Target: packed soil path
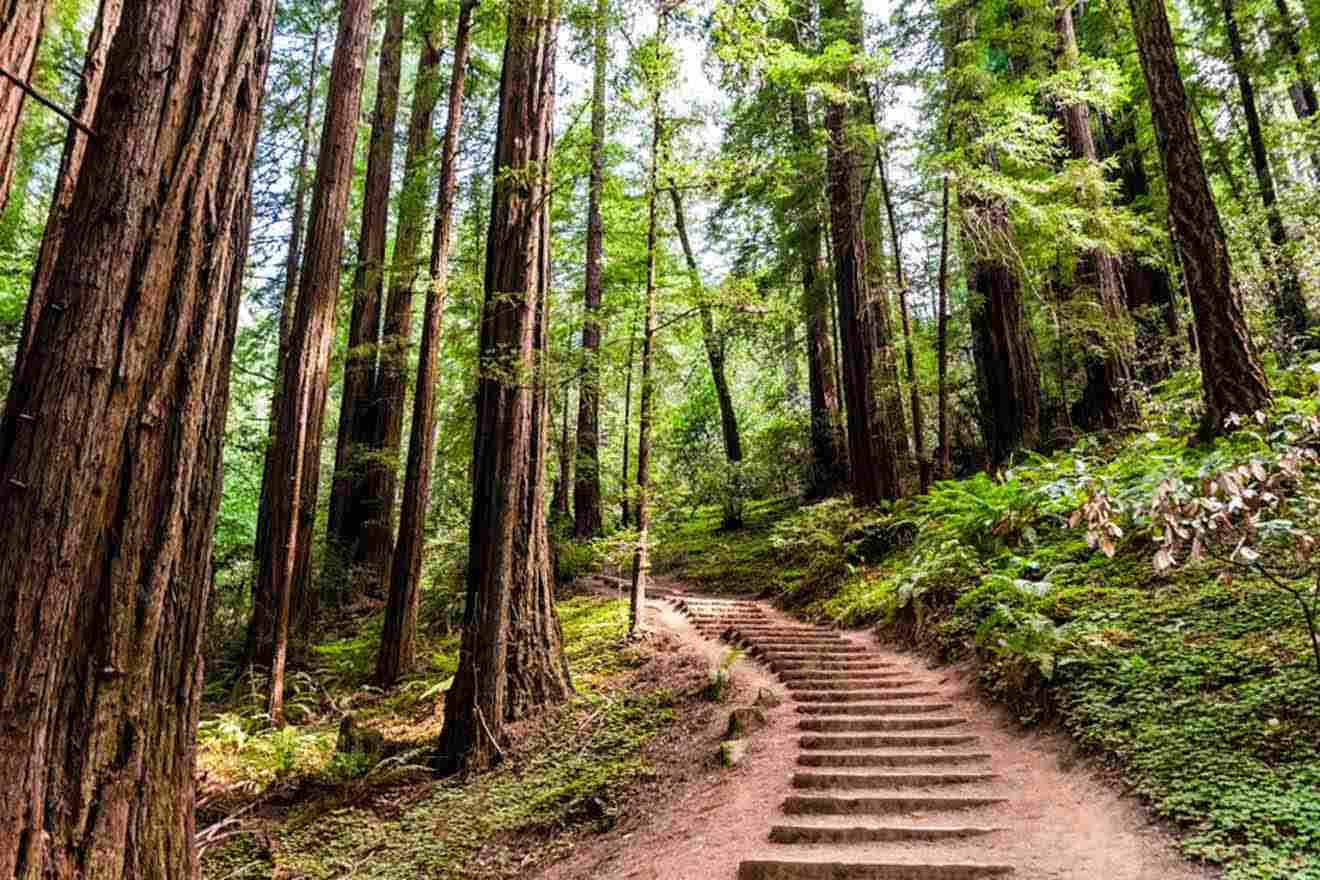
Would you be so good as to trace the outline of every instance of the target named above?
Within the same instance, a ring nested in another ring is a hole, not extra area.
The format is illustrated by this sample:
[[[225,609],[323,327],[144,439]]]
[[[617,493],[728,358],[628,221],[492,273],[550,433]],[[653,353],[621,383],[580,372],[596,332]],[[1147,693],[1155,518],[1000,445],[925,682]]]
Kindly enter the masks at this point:
[[[734,670],[786,696],[784,704],[767,712],[769,727],[751,737],[752,753],[724,784],[675,792],[671,803],[639,827],[588,848],[547,872],[547,878],[637,878],[641,880],[970,880],[1000,876],[1038,880],[1202,880],[1215,874],[1185,862],[1139,807],[1062,753],[1058,738],[1026,733],[974,695],[974,681],[956,670],[932,670],[919,659],[882,647],[868,633],[847,633],[798,622],[756,600],[698,596],[670,586],[649,601],[649,623],[713,645],[737,646],[747,651]]]

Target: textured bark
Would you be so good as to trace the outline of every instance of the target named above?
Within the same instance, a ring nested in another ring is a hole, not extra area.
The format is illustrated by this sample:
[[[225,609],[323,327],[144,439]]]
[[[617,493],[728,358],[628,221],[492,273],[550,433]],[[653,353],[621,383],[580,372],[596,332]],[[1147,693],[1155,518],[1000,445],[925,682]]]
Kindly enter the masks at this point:
[[[807,492],[808,498],[822,498],[832,496],[847,479],[842,459],[844,441],[840,431],[841,424],[836,376],[828,273],[821,247],[821,224],[817,192],[811,191],[801,194],[797,214],[797,242],[803,285],[802,308],[806,335],[812,454],[812,471]],[[799,93],[791,97],[790,110],[794,135],[798,149],[811,149],[811,132],[806,95]],[[792,35],[797,39],[798,29],[792,28]]]
[[[1088,333],[1083,360],[1086,380],[1081,399],[1073,406],[1072,419],[1081,430],[1112,429],[1133,422],[1137,414],[1131,392],[1131,362],[1134,353],[1131,346],[1129,324],[1123,301],[1121,263],[1118,257],[1102,248],[1094,248],[1080,255],[1075,268],[1076,283],[1086,291],[1094,293],[1104,331]],[[1074,159],[1097,165],[1099,157],[1091,130],[1089,106],[1079,102],[1060,107],[1070,155]],[[1060,71],[1076,70],[1080,62],[1071,6],[1056,13],[1057,64]]]
[[[55,248],[59,241],[72,203],[77,181],[89,142],[85,135],[70,124],[67,132],[61,163],[25,312],[23,328],[16,352],[13,374],[18,376],[46,299],[51,275],[54,269]],[[95,24],[88,40],[88,47],[73,115],[80,120],[91,120],[96,114],[110,43],[119,22],[124,0],[101,0]],[[0,195],[0,213],[3,213],[4,198]]]
[[[54,253],[49,294],[0,428],[0,628],[9,635],[0,670],[0,877],[174,880],[198,875],[194,843],[194,745],[202,681],[201,641],[209,590],[212,537],[221,491],[220,468],[230,360],[237,323],[250,218],[250,175],[273,18],[271,1],[127,0],[107,57],[100,105],[95,116],[96,144],[85,156]]]
[[[844,79],[837,85],[854,98],[853,103],[830,102],[825,110],[825,126],[828,134],[827,175],[842,364],[842,375],[847,414],[846,424],[851,480],[856,501],[870,505],[899,496],[900,483],[893,443],[885,424],[885,414],[875,394],[876,355],[872,341],[873,330],[867,323],[870,299],[865,274],[867,262],[866,245],[860,224],[862,214],[857,176],[862,152],[847,131],[855,113],[855,84]],[[835,22],[860,49],[860,34],[846,0],[831,0],[821,16]]]
[[[307,184],[307,167],[311,142],[315,92],[319,74],[320,41],[321,29],[319,21],[313,42],[304,106],[303,135],[294,187],[294,205],[289,242],[285,263],[285,276],[281,302],[276,367],[276,380],[268,422],[268,442],[263,464],[263,484],[269,477],[279,445],[276,418],[290,343],[301,259]],[[253,606],[246,635],[244,655],[246,665],[268,667],[273,656],[276,607],[274,594],[255,590],[252,595]],[[258,508],[255,559],[271,553],[271,493],[262,493]],[[295,597],[292,615],[296,621],[299,615],[310,616],[308,596]]]
[[[11,0],[0,6],[0,66],[26,82],[31,82],[50,0]],[[5,210],[17,163],[18,135],[26,96],[24,92],[7,81],[0,80],[0,215]]]
[[[443,771],[480,771],[500,758],[506,724],[547,703],[565,700],[572,691],[562,649],[562,633],[552,599],[552,576],[544,511],[546,441],[544,371],[546,299],[549,281],[548,180],[551,148],[558,8],[519,0],[510,7],[501,78],[480,344],[481,368],[477,389],[467,597],[459,667],[445,702],[445,716],[439,744]]]
[[[376,94],[363,197],[363,208],[353,283],[353,297],[336,444],[336,453],[326,532],[332,547],[344,561],[355,557],[370,512],[366,503],[366,470],[361,456],[373,445],[376,425],[373,408],[384,296],[385,252],[401,76],[404,0],[389,0],[386,11],[386,30],[379,57]]]
[[[886,271],[885,235],[881,200],[873,184],[875,163],[867,162],[867,178],[862,184],[863,197],[862,234],[865,240],[867,294],[864,323],[869,328],[874,360],[873,384],[877,386],[877,397],[883,411],[882,424],[887,426],[886,435],[892,438],[893,453],[900,478],[911,470],[912,451],[908,441],[905,406],[903,399],[887,284]]]
[[[1295,262],[1287,250],[1288,240],[1277,202],[1275,187],[1266,149],[1254,88],[1250,75],[1232,0],[1220,0],[1247,130],[1250,153],[1262,203],[1265,208],[1270,239],[1275,251],[1267,258],[1266,267],[1272,270],[1269,285],[1273,301],[1273,309],[1280,333],[1288,344],[1305,335],[1311,321]]]
[[[678,189],[671,186],[669,192],[675,215],[675,224],[685,258],[691,287],[698,300],[698,309],[701,322],[703,343],[716,394],[721,420],[721,434],[727,461],[736,463],[742,460],[743,454],[736,414],[726,373],[724,340],[715,327],[711,306],[705,295],[698,266],[686,227],[684,207]]]
[[[572,482],[571,470],[572,462],[571,442],[568,428],[570,404],[570,385],[565,382],[560,389],[562,396],[558,410],[559,424],[557,447],[558,475],[554,482],[550,511],[551,522],[558,526],[572,521],[569,501]],[[565,353],[566,359],[571,359],[571,349]]]
[[[441,333],[448,288],[448,271],[456,175],[458,137],[461,129],[466,67],[470,46],[472,15],[477,0],[469,0],[461,5],[456,31],[448,97],[447,122],[440,150],[440,183],[430,256],[428,289],[423,324],[398,539],[393,555],[390,584],[376,671],[377,682],[387,688],[414,665],[417,615],[427,502],[430,496],[430,475],[434,454],[436,385],[438,381]]]
[[[943,479],[952,479],[948,420],[948,385],[947,381],[948,351],[947,341],[948,309],[947,286],[948,280],[949,224],[950,191],[947,175],[942,182],[942,200],[940,250],[937,274],[937,351],[939,476]]]
[[[402,187],[400,192],[388,298],[373,395],[373,426],[370,462],[366,469],[363,503],[367,517],[354,559],[366,567],[372,588],[382,588],[390,576],[393,547],[393,519],[404,412],[406,404],[408,358],[411,342],[414,287],[420,271],[419,252],[424,231],[431,174],[432,120],[439,95],[439,66],[441,55],[436,34],[427,36],[419,58],[410,117]]]
[[[576,466],[574,489],[574,535],[581,541],[600,535],[603,525],[599,462],[600,350],[601,332],[598,316],[602,302],[603,228],[601,213],[604,185],[604,148],[606,135],[608,42],[607,38],[608,0],[597,0],[594,20],[593,51],[592,130],[584,290],[584,319],[582,337],[583,360],[578,403]]]
[[[1296,76],[1295,80],[1289,85],[1289,95],[1296,115],[1299,120],[1306,121],[1315,116],[1320,109],[1320,104],[1314,84],[1308,73],[1305,56],[1297,38],[1296,24],[1286,0],[1274,0],[1279,20],[1279,28],[1273,41],[1281,44],[1291,60]],[[1310,158],[1315,174],[1320,177],[1320,153],[1313,152]]]
[[[628,528],[631,523],[629,476],[631,428],[631,408],[636,336],[636,327],[634,326],[630,333],[625,386],[624,415],[624,438],[622,454],[622,470],[620,499],[621,503],[621,523],[623,528]]]
[[[897,290],[901,324],[904,340],[904,356],[910,392],[913,444],[914,451],[921,473],[921,489],[927,489],[929,471],[925,459],[923,428],[924,423],[918,382],[915,371],[915,357],[910,317],[907,299],[907,286],[902,260],[900,235],[896,221],[896,214],[884,156],[878,152],[877,167],[880,192],[885,207],[893,250],[892,256],[895,285]]]
[[[1163,0],[1129,0],[1138,50],[1167,181],[1169,209],[1195,322],[1202,377],[1202,394],[1206,409],[1199,432],[1204,439],[1222,431],[1230,414],[1248,415],[1269,405],[1270,391],[1249,337],[1241,307],[1232,288],[1230,260],[1225,237],[1205,173]]]
[[[314,491],[319,475],[319,450],[327,387],[330,351],[334,337],[336,295],[349,197],[366,47],[370,31],[370,0],[345,0],[341,8],[307,233],[306,249],[281,391],[274,417],[277,443],[262,488],[269,515],[269,545],[257,559],[256,595],[272,597],[273,615],[268,712],[278,724],[283,708],[283,678],[292,605],[298,595],[310,593],[306,583],[315,522]]]

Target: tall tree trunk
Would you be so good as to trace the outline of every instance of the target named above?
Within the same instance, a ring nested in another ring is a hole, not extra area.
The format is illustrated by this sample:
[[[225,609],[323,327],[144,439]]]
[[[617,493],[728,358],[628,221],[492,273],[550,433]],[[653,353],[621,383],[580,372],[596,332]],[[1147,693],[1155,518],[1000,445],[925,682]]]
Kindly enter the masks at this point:
[[[852,485],[857,502],[868,505],[899,496],[900,484],[893,438],[889,433],[885,413],[875,396],[876,353],[872,341],[872,329],[868,323],[870,298],[865,279],[866,245],[860,223],[862,215],[857,174],[862,153],[854,137],[848,131],[856,114],[857,88],[845,73],[840,75],[838,85],[849,97],[848,101],[830,101],[825,112],[825,126],[828,134],[827,175],[839,327],[843,363],[842,374],[847,413],[847,436]],[[848,0],[831,0],[821,15],[846,34],[854,49],[860,50],[861,36]]]
[[[603,529],[599,452],[600,364],[601,331],[598,316],[602,302],[603,227],[601,212],[604,184],[604,154],[606,123],[609,0],[597,0],[594,20],[593,51],[592,130],[584,291],[584,319],[582,335],[583,362],[579,390],[577,427],[576,478],[574,485],[574,536],[581,540],[595,538]]]
[[[1265,208],[1270,239],[1275,251],[1267,258],[1266,267],[1278,276],[1270,281],[1274,313],[1285,342],[1291,344],[1306,334],[1311,322],[1296,265],[1291,254],[1287,252],[1288,238],[1278,206],[1274,182],[1268,159],[1254,88],[1250,75],[1232,0],[1220,0],[1245,118],[1251,157],[1262,203]]]
[[[77,181],[89,142],[87,137],[71,124],[68,129],[55,189],[26,307],[22,332],[15,355],[14,376],[19,374],[46,299],[51,275],[54,269],[55,248],[59,241],[72,201]],[[96,114],[110,43],[119,22],[124,0],[101,0],[95,24],[88,40],[88,47],[73,115],[80,120],[91,120]],[[3,197],[0,197],[0,213],[3,213]],[[5,64],[6,69],[15,69]]]
[[[1269,405],[1270,391],[1251,342],[1242,310],[1232,288],[1230,260],[1226,240],[1204,170],[1163,0],[1129,0],[1137,46],[1139,51],[1157,139],[1164,162],[1170,214],[1194,316],[1202,376],[1202,394],[1206,409],[1199,434],[1205,439],[1221,432],[1230,414],[1249,415]]]
[[[198,876],[194,840],[194,747],[202,685],[201,644],[208,600],[212,538],[221,492],[220,469],[230,361],[237,325],[251,213],[251,169],[273,23],[273,2],[127,0],[107,57],[95,148],[86,153],[53,257],[49,294],[0,427],[0,624],[8,638],[0,669],[0,876],[19,879],[91,877],[121,880],[174,880]]]
[[[390,585],[376,670],[377,682],[386,688],[414,666],[418,603],[427,501],[430,496],[430,477],[434,451],[435,423],[435,393],[438,380],[442,325],[448,289],[448,269],[456,175],[458,137],[461,129],[466,67],[470,46],[472,15],[478,0],[467,0],[461,5],[456,30],[449,88],[447,121],[440,151],[440,184],[431,247],[428,288],[422,334],[398,539],[393,556]]]
[[[346,221],[366,48],[370,32],[370,0],[344,0],[341,10],[307,233],[307,243],[285,369],[275,417],[277,443],[262,488],[269,514],[270,548],[257,559],[256,596],[267,597],[274,610],[268,710],[273,722],[280,723],[283,706],[283,684],[291,610],[298,596],[309,593],[307,566],[315,522],[314,492],[319,472],[319,451],[334,325],[343,233]]]
[[[907,295],[907,284],[903,267],[901,238],[896,221],[896,213],[883,152],[877,147],[877,166],[880,192],[885,207],[893,250],[894,278],[898,296],[901,323],[904,340],[904,355],[908,381],[910,388],[910,401],[913,430],[913,445],[919,468],[921,490],[925,491],[929,484],[929,465],[925,460],[923,419],[919,386],[915,370],[915,356]]]
[[[338,559],[346,562],[355,558],[370,512],[367,502],[365,453],[374,445],[375,433],[376,372],[381,336],[381,317],[384,298],[385,252],[400,89],[405,0],[387,0],[385,36],[380,51],[371,137],[369,144],[350,321],[327,526],[328,545]]]
[[[394,249],[384,327],[373,395],[374,425],[371,454],[364,488],[367,517],[354,561],[366,564],[373,587],[384,587],[390,575],[393,547],[393,518],[404,411],[406,404],[408,356],[411,344],[413,297],[420,266],[419,253],[425,223],[431,175],[432,119],[439,95],[441,51],[436,44],[440,37],[437,27],[427,27],[417,67],[401,191],[399,197]]]
[[[712,309],[705,294],[700,272],[686,227],[684,207],[678,189],[671,185],[669,192],[675,215],[675,225],[684,254],[689,276],[689,282],[695,296],[701,322],[703,343],[716,394],[721,420],[721,433],[727,461],[735,463],[742,461],[743,452],[736,414],[725,368],[726,361],[724,340],[715,327]]]
[[[938,387],[937,397],[938,415],[939,471],[941,478],[947,480],[952,478],[950,455],[950,439],[948,421],[948,385],[947,381],[948,363],[948,300],[947,295],[949,239],[949,181],[947,175],[942,179],[942,200],[940,250],[937,274],[937,365]]]
[[[795,408],[799,405],[801,396],[798,347],[795,322],[791,320],[785,322],[783,328],[785,399],[786,404],[791,408]]]
[[[797,220],[798,247],[803,287],[802,308],[806,334],[812,456],[812,470],[807,493],[808,498],[817,499],[832,496],[846,479],[842,458],[843,452],[832,326],[833,319],[829,288],[829,275],[822,251],[818,194],[813,190],[804,190],[798,197]],[[806,95],[799,92],[790,97],[790,108],[794,137],[799,150],[812,150],[812,139]],[[798,28],[794,27],[791,34],[801,47]]]
[[[631,410],[633,375],[633,368],[637,330],[635,323],[630,332],[625,388],[624,437],[622,456],[621,500],[621,523],[623,528],[628,528],[631,523],[629,470],[630,460]]]
[[[1131,391],[1131,362],[1133,354],[1128,319],[1124,308],[1120,259],[1103,248],[1097,247],[1082,253],[1075,268],[1076,282],[1094,291],[1105,332],[1088,334],[1083,362],[1086,376],[1082,397],[1073,408],[1072,419],[1082,430],[1113,429],[1133,421],[1136,414]],[[1082,101],[1060,107],[1070,156],[1094,165],[1100,161],[1091,131],[1089,107]],[[1056,12],[1055,23],[1058,38],[1056,56],[1060,71],[1075,71],[1080,63],[1071,5]]]
[[[906,415],[899,372],[898,358],[894,343],[893,321],[887,292],[885,236],[881,197],[873,186],[875,164],[867,161],[867,177],[862,186],[862,234],[865,240],[866,258],[866,289],[868,293],[864,323],[870,330],[872,347],[875,354],[875,374],[872,381],[877,385],[887,432],[892,437],[896,465],[900,478],[911,470],[912,449],[909,444],[906,426]]]
[[[558,525],[570,522],[569,494],[572,483],[571,471],[572,455],[570,450],[571,444],[568,427],[570,403],[570,390],[569,383],[565,382],[561,386],[562,398],[559,409],[560,427],[557,446],[559,472],[554,484],[550,512],[552,522]],[[571,350],[565,354],[571,359]]]
[[[285,263],[285,275],[281,301],[275,374],[276,378],[268,421],[268,441],[263,463],[263,485],[274,467],[276,453],[280,447],[276,417],[286,369],[297,296],[308,176],[307,167],[311,142],[315,93],[319,74],[321,24],[319,20],[313,42],[305,99],[302,140],[294,187],[294,205],[289,242]],[[269,667],[274,645],[275,601],[273,594],[258,592],[254,583],[252,610],[246,635],[244,655],[246,665]],[[262,492],[257,517],[255,559],[270,554],[272,542],[270,504],[274,494]]]
[[[447,698],[440,747],[442,769],[476,771],[492,766],[502,752],[506,724],[545,704],[565,700],[572,690],[562,648],[562,633],[554,607],[544,506],[546,433],[544,399],[545,317],[549,270],[548,205],[558,17],[558,7],[517,0],[510,7],[501,79],[480,345],[481,370],[477,389],[467,594],[460,663]]]
[[[1320,104],[1314,84],[1307,71],[1305,56],[1297,38],[1297,28],[1286,0],[1274,0],[1280,26],[1274,39],[1276,43],[1281,43],[1291,60],[1296,76],[1295,80],[1289,85],[1289,95],[1297,118],[1302,121],[1311,120],[1320,110]],[[1313,151],[1310,157],[1314,172],[1320,177],[1320,154]]]
[[[31,81],[35,66],[50,0],[21,0],[0,5],[0,67],[27,82]],[[6,80],[0,79],[0,215],[5,211],[17,163],[18,137],[26,93]]]
[[[652,376],[656,327],[657,254],[659,191],[659,169],[663,139],[663,126],[660,83],[653,83],[651,93],[652,137],[648,189],[648,226],[646,260],[647,271],[642,344],[639,413],[636,516],[638,537],[633,559],[630,600],[629,634],[634,635],[644,628],[643,617],[645,595],[650,572],[649,543],[649,520],[650,516],[649,477],[650,442],[653,413],[654,385]],[[665,13],[657,1],[657,21],[656,46],[665,46]]]

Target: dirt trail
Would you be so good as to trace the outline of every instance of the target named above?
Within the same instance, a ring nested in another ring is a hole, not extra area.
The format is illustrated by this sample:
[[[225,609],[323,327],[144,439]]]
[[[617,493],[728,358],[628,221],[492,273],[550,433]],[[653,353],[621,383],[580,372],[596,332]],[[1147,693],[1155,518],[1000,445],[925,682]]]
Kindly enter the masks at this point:
[[[640,825],[597,839],[545,873],[547,880],[622,878],[652,880],[973,880],[994,877],[1058,880],[1189,880],[1214,876],[1181,860],[1136,804],[1122,799],[1084,768],[1064,769],[1067,760],[1056,738],[1024,733],[977,697],[971,682],[957,671],[930,669],[920,660],[878,645],[870,635],[804,625],[755,600],[706,597],[666,588],[648,602],[648,624],[668,630],[717,664],[732,643],[748,650],[730,670],[748,692],[767,686],[789,699],[767,712],[768,726],[753,736],[748,759],[733,771],[714,770],[684,786]]]

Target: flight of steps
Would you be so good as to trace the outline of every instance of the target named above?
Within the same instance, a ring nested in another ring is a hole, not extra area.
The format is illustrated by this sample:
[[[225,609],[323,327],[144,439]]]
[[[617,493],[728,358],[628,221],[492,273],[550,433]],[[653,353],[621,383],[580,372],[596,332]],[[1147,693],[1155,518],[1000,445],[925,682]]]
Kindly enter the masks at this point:
[[[783,802],[781,822],[769,829],[766,857],[741,862],[737,880],[971,880],[1012,875],[1013,866],[983,861],[984,842],[1003,830],[992,823],[996,806],[1007,802],[989,769],[990,754],[978,750],[979,737],[958,731],[965,722],[932,684],[883,652],[855,643],[825,628],[784,621],[755,601],[692,597],[674,593],[667,597],[706,637],[726,639],[768,666],[786,684],[799,716],[799,768],[790,781],[795,792]]]

